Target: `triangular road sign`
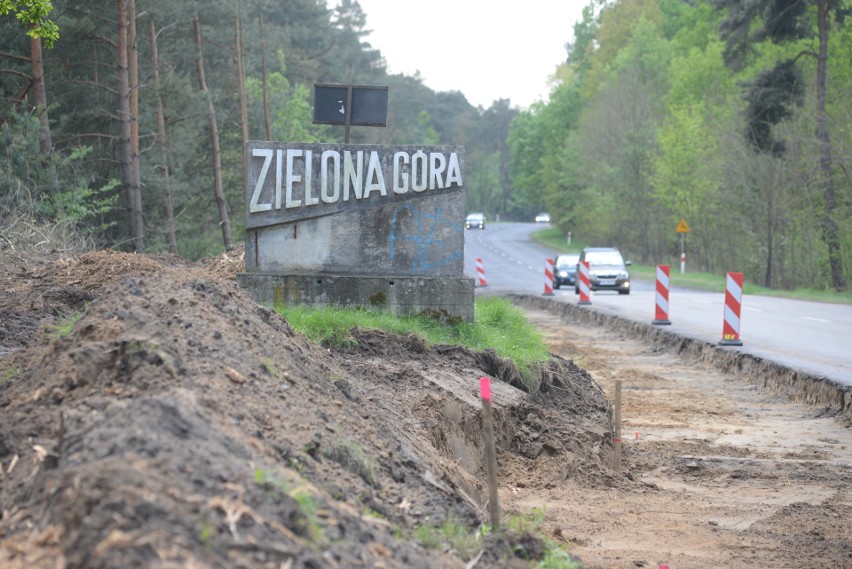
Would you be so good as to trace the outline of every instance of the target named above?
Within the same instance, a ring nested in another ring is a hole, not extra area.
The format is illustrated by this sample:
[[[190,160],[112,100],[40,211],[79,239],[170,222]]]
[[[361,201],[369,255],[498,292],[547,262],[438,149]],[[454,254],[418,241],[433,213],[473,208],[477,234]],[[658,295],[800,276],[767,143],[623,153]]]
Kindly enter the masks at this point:
[[[685,220],[685,219],[682,218],[679,223],[676,229],[676,233],[689,233],[690,230]]]

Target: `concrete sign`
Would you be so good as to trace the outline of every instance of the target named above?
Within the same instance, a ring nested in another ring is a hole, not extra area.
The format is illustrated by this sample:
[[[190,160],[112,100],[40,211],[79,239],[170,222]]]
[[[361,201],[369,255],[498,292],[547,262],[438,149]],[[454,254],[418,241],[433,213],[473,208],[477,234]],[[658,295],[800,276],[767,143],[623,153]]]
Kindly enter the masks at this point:
[[[436,308],[472,321],[473,279],[464,278],[464,153],[461,147],[407,147],[249,142],[249,164],[245,200],[246,222],[246,273],[239,279],[250,288],[279,288],[254,295],[261,300],[299,304],[385,305],[396,312],[405,313]]]

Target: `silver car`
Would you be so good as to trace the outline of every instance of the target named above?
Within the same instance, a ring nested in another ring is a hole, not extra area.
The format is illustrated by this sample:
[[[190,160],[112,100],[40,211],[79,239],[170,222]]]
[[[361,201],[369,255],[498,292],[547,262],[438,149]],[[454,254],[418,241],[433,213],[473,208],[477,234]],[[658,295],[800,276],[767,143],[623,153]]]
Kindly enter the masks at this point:
[[[485,230],[485,215],[481,213],[470,213],[465,220],[465,229],[469,229],[476,228],[481,230]]]
[[[630,294],[630,275],[627,269],[631,262],[625,262],[619,250],[613,247],[591,247],[583,249],[578,262],[578,273],[580,262],[587,261],[590,266],[590,287],[591,291],[604,290],[614,290],[621,294]],[[579,295],[579,275],[575,283],[575,293]]]

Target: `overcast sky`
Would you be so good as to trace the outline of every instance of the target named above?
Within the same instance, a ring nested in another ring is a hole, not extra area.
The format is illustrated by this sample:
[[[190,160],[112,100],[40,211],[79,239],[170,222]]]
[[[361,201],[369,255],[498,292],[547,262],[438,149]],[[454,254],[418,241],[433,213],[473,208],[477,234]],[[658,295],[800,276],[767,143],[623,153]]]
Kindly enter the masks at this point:
[[[526,108],[535,101],[547,98],[549,78],[567,55],[565,44],[573,39],[573,24],[581,19],[582,9],[589,0],[529,0],[525,2],[505,2],[493,0],[358,0],[367,18],[367,29],[373,32],[365,39],[384,56],[390,73],[412,76],[419,71],[425,85],[435,91],[461,91],[473,106],[489,107],[494,100],[509,98],[513,107]]]

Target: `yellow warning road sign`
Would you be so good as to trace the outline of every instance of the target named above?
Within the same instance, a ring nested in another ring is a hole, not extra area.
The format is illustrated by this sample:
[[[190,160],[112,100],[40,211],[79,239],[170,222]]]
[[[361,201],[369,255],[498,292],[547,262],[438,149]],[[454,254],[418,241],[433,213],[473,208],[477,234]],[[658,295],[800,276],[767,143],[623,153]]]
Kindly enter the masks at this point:
[[[685,219],[682,218],[679,223],[676,229],[676,233],[688,233],[691,231],[690,230],[685,220]]]

